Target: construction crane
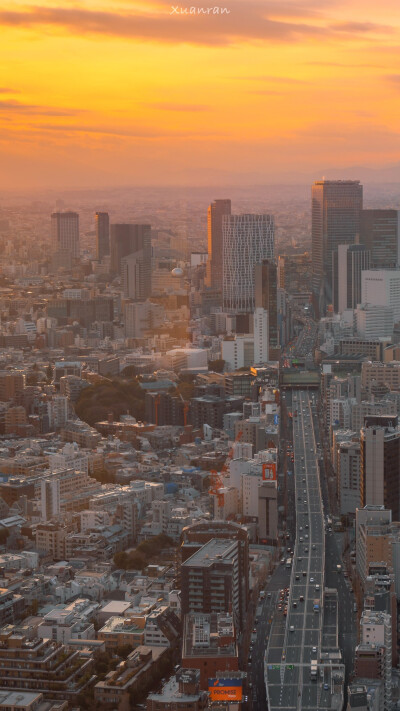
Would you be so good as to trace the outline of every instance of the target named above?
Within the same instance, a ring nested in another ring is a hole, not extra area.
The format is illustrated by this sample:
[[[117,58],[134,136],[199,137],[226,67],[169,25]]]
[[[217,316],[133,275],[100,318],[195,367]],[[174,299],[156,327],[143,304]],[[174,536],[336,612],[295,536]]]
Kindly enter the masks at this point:
[[[222,479],[216,471],[211,471],[210,482],[209,494],[212,496],[216,496],[218,501],[218,506],[222,507],[224,503],[224,495],[221,490],[224,486]]]
[[[184,425],[186,427],[188,423],[187,420],[188,420],[189,404],[188,402],[184,400],[181,393],[180,392],[180,397],[182,401],[183,405],[183,409]]]

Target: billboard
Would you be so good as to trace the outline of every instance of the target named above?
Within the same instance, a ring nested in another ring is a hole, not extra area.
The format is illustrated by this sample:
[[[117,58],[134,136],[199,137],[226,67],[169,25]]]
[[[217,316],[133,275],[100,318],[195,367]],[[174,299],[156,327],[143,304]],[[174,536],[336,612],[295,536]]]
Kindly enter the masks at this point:
[[[265,480],[276,481],[276,463],[274,462],[263,462],[262,469],[262,476],[263,480]]]
[[[240,678],[210,678],[208,681],[208,689],[211,701],[242,701],[242,684],[243,680]]]

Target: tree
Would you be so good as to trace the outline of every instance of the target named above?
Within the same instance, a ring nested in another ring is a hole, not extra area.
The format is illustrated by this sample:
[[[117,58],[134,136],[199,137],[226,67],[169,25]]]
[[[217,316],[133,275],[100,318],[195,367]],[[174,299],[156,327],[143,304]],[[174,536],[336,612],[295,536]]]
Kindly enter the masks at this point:
[[[116,420],[123,414],[129,413],[138,420],[143,420],[144,416],[144,404],[145,392],[140,386],[137,380],[135,379],[128,382],[117,379],[99,383],[86,387],[81,393],[75,406],[75,410],[78,417],[92,426],[97,422],[107,419],[108,414],[111,412]]]
[[[33,386],[37,385],[38,381],[38,377],[37,373],[31,372],[27,374],[26,379],[26,384],[29,386]]]
[[[225,364],[225,360],[223,359],[217,359],[215,360],[209,361],[208,366],[208,370],[211,371],[218,373],[222,373],[224,370]]]
[[[128,555],[128,569],[139,570],[143,570],[147,565],[147,561],[145,555],[138,551],[134,551]]]
[[[115,553],[114,558],[114,564],[118,567],[116,568],[121,568],[126,570],[128,567],[128,554],[124,551],[120,551]]]
[[[137,370],[136,366],[132,365],[127,365],[122,371],[121,375],[125,377],[135,377],[137,374]]]

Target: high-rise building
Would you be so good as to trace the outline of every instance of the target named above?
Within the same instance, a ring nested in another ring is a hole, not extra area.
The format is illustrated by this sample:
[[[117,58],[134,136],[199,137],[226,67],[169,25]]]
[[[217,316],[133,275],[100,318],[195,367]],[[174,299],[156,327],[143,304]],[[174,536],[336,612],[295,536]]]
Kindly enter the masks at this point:
[[[369,304],[373,306],[383,306],[393,308],[394,323],[400,322],[400,269],[371,269],[362,272],[361,285],[361,304]]]
[[[202,549],[208,542],[223,539],[225,545],[229,547],[230,542],[238,541],[238,564],[239,596],[238,600],[239,618],[239,626],[243,627],[245,623],[249,599],[249,534],[245,527],[231,521],[208,521],[193,524],[183,529],[181,536],[181,558],[183,563],[189,559],[192,560],[193,554]],[[211,590],[205,593],[204,604],[211,602]],[[235,607],[229,604],[228,609]],[[236,552],[233,556],[236,560]],[[234,580],[232,585],[236,586]],[[219,606],[216,601],[215,606]],[[221,560],[217,557],[216,561]],[[189,596],[187,600],[189,605]]]
[[[148,274],[147,265],[144,258],[144,250],[141,249],[121,259],[121,274],[122,290],[125,297],[135,300],[145,300],[150,295],[149,290],[149,285],[147,280]]]
[[[141,298],[151,295],[151,227],[147,224],[112,224],[110,227],[110,238],[111,272],[115,274],[122,274],[122,262],[123,258],[142,251],[142,280],[145,287],[146,295]]]
[[[58,478],[42,479],[40,483],[40,494],[41,516],[43,521],[47,521],[55,517],[60,515],[61,508],[60,503],[60,479]]]
[[[214,288],[220,288],[222,283],[223,263],[223,238],[222,225],[223,215],[231,215],[231,200],[227,199],[219,199],[214,201],[209,205],[207,213],[208,245],[207,279],[206,278],[207,286]]]
[[[361,461],[360,492],[361,506],[371,505],[382,506],[392,510],[394,520],[400,520],[400,430],[397,416],[375,416],[365,418],[365,425],[361,430]]]
[[[267,363],[269,359],[269,312],[265,309],[261,307],[256,307],[254,313],[254,364],[259,365]]]
[[[393,336],[394,322],[393,310],[390,306],[376,305],[367,304],[360,304],[354,312],[354,322],[357,334],[364,339],[372,339],[377,338],[384,339],[391,341]]]
[[[365,209],[361,211],[360,230],[360,240],[371,253],[371,267],[379,269],[388,269],[400,266],[400,211],[392,209]]]
[[[254,311],[255,299],[255,282],[254,271],[255,265],[274,258],[274,221],[273,216],[265,214],[224,215],[222,223],[223,237],[223,303],[226,310],[237,313],[250,313]]]
[[[189,613],[222,613],[232,611],[235,623],[240,627],[241,620],[240,599],[239,542],[236,540],[219,538],[210,540],[181,564],[181,607],[183,616]]]
[[[256,264],[254,268],[255,292],[255,305],[256,309],[261,308],[268,312],[268,336],[269,348],[275,353],[279,345],[278,327],[277,282],[277,266],[274,260],[270,259],[265,259],[262,263]]]
[[[96,235],[97,257],[100,261],[106,256],[110,254],[109,227],[109,214],[106,212],[96,212],[95,215]]]
[[[314,302],[317,312],[321,314],[325,313],[327,305],[332,303],[332,276],[333,254],[340,244],[355,244],[360,231],[360,213],[362,208],[363,190],[359,181],[341,180],[337,181],[321,180],[314,183],[312,187],[312,283]]]
[[[69,212],[56,212],[51,214],[51,232],[53,252],[59,255],[64,255],[72,259],[79,259],[79,215],[75,212],[67,211]]]
[[[361,302],[361,271],[370,269],[370,251],[364,246],[360,244],[350,245],[339,245],[337,250],[333,254],[333,307],[335,313],[341,313],[346,309],[355,309]]]
[[[338,454],[338,494],[341,515],[354,515],[356,509],[360,507],[360,443],[357,441],[346,441],[340,443]]]

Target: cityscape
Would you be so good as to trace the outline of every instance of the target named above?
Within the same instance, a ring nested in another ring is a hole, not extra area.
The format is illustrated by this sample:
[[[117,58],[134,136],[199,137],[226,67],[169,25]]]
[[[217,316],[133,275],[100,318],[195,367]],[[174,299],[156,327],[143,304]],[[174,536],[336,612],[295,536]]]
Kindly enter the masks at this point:
[[[370,188],[367,205],[360,180],[314,180],[306,203],[302,189],[288,188],[297,211],[284,221],[277,194],[269,193],[278,213],[250,212],[247,191],[204,203],[195,190],[179,197],[188,207],[164,211],[169,192],[139,201],[127,220],[117,198],[65,191],[61,199],[45,193],[37,200],[16,196],[1,208],[0,457],[0,709],[158,711],[310,709],[384,711],[400,707],[399,633],[400,565],[400,211],[382,205],[382,192]]]
[[[397,1],[225,0],[222,5],[172,4],[164,0],[2,0],[0,16],[0,711],[400,711],[400,6]]]

